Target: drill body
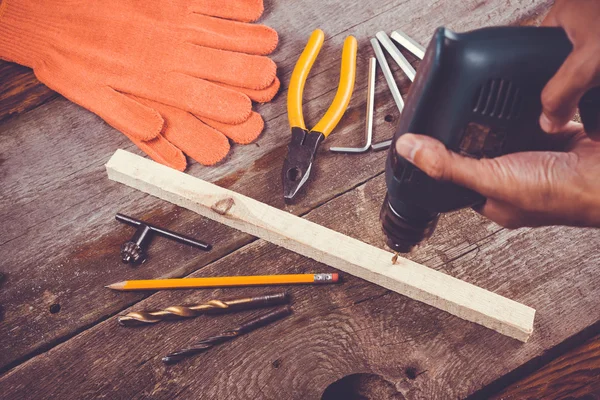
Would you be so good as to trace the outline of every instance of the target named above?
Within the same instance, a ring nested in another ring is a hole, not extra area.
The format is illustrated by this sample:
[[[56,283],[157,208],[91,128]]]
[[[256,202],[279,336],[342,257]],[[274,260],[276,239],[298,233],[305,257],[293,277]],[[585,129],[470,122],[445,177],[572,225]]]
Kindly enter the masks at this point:
[[[482,204],[486,199],[475,192],[448,182],[436,181],[397,154],[394,146],[400,136],[408,132],[427,135],[438,139],[449,149],[464,156],[476,158],[491,158],[518,151],[545,150],[538,147],[543,133],[538,122],[541,111],[541,92],[572,50],[572,45],[563,30],[558,28],[518,27],[494,27],[458,34],[444,28],[439,28],[430,43],[408,96],[404,110],[387,159],[386,174],[387,193],[380,217],[390,247],[397,252],[407,252],[433,233],[440,213]],[[585,95],[580,104],[580,111],[584,124],[597,124],[600,99],[600,88],[594,88]]]

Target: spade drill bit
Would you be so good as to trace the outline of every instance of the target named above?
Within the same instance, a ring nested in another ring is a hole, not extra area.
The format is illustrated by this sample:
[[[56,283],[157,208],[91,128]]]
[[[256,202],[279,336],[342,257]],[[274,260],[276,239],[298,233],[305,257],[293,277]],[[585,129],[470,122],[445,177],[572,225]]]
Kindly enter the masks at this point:
[[[218,300],[211,300],[205,303],[187,306],[172,306],[162,310],[131,312],[125,315],[118,317],[118,323],[123,326],[137,326],[156,323],[168,319],[177,319],[192,318],[204,314],[219,314],[233,312],[246,309],[266,307],[289,303],[289,295],[284,292],[282,293],[224,301]]]
[[[178,362],[187,357],[204,352],[218,344],[231,340],[273,322],[283,318],[291,314],[292,310],[290,306],[285,307],[268,313],[248,321],[236,328],[224,332],[218,335],[210,337],[196,343],[189,347],[169,354],[161,360],[166,364],[173,364]]]

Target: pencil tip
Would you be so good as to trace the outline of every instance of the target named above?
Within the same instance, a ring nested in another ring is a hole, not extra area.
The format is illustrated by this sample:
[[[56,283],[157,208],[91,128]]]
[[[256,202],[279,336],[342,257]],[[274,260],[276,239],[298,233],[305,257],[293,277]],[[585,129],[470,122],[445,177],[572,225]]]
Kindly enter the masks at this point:
[[[105,288],[108,288],[114,290],[119,290],[123,288],[125,284],[125,282],[119,282],[105,286]]]

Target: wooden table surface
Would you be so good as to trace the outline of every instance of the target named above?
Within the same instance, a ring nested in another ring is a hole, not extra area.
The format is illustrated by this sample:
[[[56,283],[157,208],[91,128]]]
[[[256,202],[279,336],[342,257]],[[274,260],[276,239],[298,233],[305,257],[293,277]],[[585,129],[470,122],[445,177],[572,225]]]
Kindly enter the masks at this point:
[[[481,398],[600,397],[600,230],[557,227],[506,231],[469,210],[444,215],[435,235],[409,258],[537,309],[534,334],[526,345],[351,276],[341,285],[290,288],[295,312],[291,317],[175,366],[165,367],[160,360],[164,354],[234,325],[258,312],[252,311],[138,328],[118,327],[115,316],[128,311],[273,292],[280,289],[255,288],[138,293],[116,293],[103,287],[124,279],[333,271],[328,267],[108,180],[103,166],[117,148],[140,152],[122,135],[105,124],[98,117],[44,88],[26,68],[0,63],[0,153],[1,195],[0,266],[5,278],[0,287],[2,318],[0,325],[0,392],[3,398],[121,398],[292,399],[392,399]],[[278,64],[283,90],[272,103],[255,107],[266,120],[266,130],[255,144],[235,147],[225,162],[211,168],[193,164],[187,172],[377,246],[385,246],[377,215],[386,189],[383,176],[385,152],[356,155],[330,154],[328,146],[360,144],[365,114],[367,62],[372,53],[368,41],[379,30],[402,29],[423,44],[437,25],[462,30],[502,24],[535,24],[548,10],[552,1],[460,1],[375,0],[352,2],[306,0],[301,2],[267,1],[263,22],[279,30],[281,42],[273,57]],[[307,194],[291,207],[282,202],[280,172],[289,137],[284,95],[292,68],[312,29],[323,28],[328,38],[306,86],[304,110],[308,125],[319,119],[336,91],[342,40],[351,33],[359,40],[358,77],[350,108],[337,129],[321,148]],[[147,262],[137,267],[124,266],[119,259],[119,246],[131,236],[134,230],[113,220],[118,211],[213,243],[215,249],[206,253],[159,238],[153,242]],[[377,80],[375,140],[385,140],[393,134],[399,116],[381,74]],[[394,67],[403,95],[410,82]]]

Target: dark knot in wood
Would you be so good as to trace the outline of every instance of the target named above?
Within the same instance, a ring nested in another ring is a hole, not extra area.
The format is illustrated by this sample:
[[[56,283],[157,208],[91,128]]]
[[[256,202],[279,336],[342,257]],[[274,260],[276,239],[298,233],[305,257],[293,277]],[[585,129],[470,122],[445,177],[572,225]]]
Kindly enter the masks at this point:
[[[217,213],[221,215],[226,215],[235,204],[235,201],[231,198],[226,198],[218,201],[211,207],[212,210]]]

